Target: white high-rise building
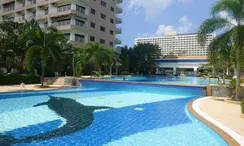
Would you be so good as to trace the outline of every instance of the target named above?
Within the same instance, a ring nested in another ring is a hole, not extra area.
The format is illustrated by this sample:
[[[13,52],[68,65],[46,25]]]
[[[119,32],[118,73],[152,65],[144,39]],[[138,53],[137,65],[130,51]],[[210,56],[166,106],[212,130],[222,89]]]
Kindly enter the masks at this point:
[[[116,26],[117,24],[121,24],[122,22],[121,14],[123,11],[121,7],[122,0],[0,0],[0,22],[5,21],[13,21],[21,23],[35,19],[39,24],[43,28],[47,26],[56,26],[58,30],[65,34],[66,38],[73,44],[84,47],[86,42],[98,42],[104,45],[105,48],[113,48],[116,44],[121,44],[121,40],[115,36],[122,33],[122,29]]]
[[[187,56],[207,56],[207,50],[208,46],[210,43],[216,36],[215,34],[209,34],[207,35],[206,44],[203,46],[198,43],[198,38],[196,33],[186,34],[178,34],[175,32],[168,32],[170,33],[166,33],[165,36],[160,37],[140,38],[136,38],[135,41],[135,45],[143,43],[149,43],[156,44],[160,47],[162,56],[168,55]]]

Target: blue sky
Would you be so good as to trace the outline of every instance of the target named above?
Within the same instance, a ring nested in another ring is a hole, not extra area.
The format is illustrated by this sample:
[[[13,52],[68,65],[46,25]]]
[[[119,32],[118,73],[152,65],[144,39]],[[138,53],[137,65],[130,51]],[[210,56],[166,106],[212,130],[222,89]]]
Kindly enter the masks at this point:
[[[170,31],[176,31],[179,33],[192,33],[197,32],[199,25],[206,19],[210,17],[210,9],[213,3],[214,3],[218,0],[124,0],[122,6],[123,10],[122,19],[123,19],[123,23],[117,26],[123,28],[123,34],[116,36],[122,40],[122,45],[133,46],[135,38],[139,37],[162,36],[165,32]]]

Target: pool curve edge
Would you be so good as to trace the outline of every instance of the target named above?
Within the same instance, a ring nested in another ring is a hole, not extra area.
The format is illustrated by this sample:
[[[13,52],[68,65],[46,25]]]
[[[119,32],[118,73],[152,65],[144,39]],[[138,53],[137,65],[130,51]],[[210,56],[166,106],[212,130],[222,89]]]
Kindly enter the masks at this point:
[[[214,124],[203,117],[198,113],[196,113],[198,112],[194,110],[193,105],[193,103],[198,99],[192,99],[189,103],[188,101],[187,107],[188,111],[201,121],[211,128],[225,140],[229,146],[241,146],[236,140],[223,130]]]

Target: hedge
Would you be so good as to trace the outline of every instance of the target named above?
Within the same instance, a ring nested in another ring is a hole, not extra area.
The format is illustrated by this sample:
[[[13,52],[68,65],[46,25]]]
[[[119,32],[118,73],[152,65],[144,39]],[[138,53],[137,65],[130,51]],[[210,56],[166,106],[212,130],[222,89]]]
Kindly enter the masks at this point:
[[[0,74],[0,85],[8,85],[19,84],[23,82],[23,83],[28,84],[33,84],[40,83],[40,77],[39,75],[29,74],[8,74],[10,75],[6,74]]]

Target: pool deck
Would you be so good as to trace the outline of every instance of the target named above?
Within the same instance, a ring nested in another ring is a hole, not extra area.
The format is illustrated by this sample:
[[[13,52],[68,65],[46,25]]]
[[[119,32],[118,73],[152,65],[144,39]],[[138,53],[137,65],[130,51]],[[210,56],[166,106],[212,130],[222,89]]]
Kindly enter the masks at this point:
[[[207,98],[209,99],[202,100],[199,105],[200,109],[201,110],[205,113],[219,122],[220,122],[233,130],[243,137],[244,137],[244,119],[240,118],[241,108],[241,106],[236,104],[227,103],[223,101],[215,100],[212,98]]]
[[[229,145],[233,145],[234,146],[239,145],[244,146],[244,119],[240,118],[241,109],[240,105],[236,104],[227,103],[223,101],[216,100],[211,97],[204,97],[206,98],[202,98],[195,100],[191,101],[188,105],[188,107],[189,111],[199,119],[216,131],[218,134],[222,136]]]
[[[33,86],[39,85],[41,84],[28,84],[26,85],[23,87],[22,87],[19,85],[10,85],[0,86],[0,93],[3,92],[11,92],[24,91],[28,91],[43,90],[52,90],[64,88],[71,88],[72,86],[56,85],[49,85],[49,88],[37,88]]]

